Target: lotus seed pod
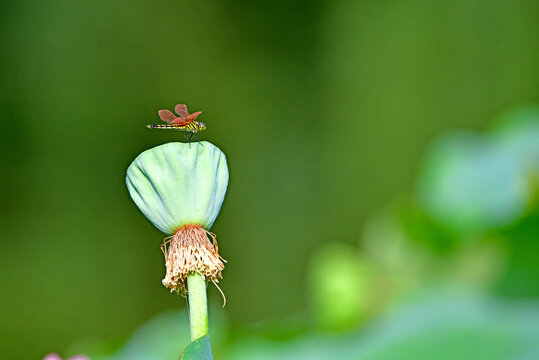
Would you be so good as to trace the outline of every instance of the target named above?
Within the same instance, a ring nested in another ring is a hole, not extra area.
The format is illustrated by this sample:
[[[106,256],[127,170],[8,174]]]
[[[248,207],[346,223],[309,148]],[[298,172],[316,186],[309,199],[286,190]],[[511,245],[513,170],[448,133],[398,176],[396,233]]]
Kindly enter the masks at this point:
[[[229,175],[225,156],[220,149],[208,142],[189,144],[174,142],[155,147],[140,154],[128,168],[126,182],[130,195],[143,214],[160,230],[170,236],[166,238],[162,246],[166,264],[166,275],[162,283],[173,291],[185,293],[187,276],[194,273],[199,273],[207,279],[216,283],[221,276],[225,261],[219,256],[215,234],[207,231],[213,224],[220,210],[227,188]]]
[[[126,182],[130,195],[143,214],[160,230],[169,235],[174,233],[179,227],[190,224],[197,224],[209,230],[213,224],[220,210],[227,188],[229,175],[225,156],[223,152],[213,144],[206,142],[191,144],[172,142],[152,148],[140,154],[128,168]]]

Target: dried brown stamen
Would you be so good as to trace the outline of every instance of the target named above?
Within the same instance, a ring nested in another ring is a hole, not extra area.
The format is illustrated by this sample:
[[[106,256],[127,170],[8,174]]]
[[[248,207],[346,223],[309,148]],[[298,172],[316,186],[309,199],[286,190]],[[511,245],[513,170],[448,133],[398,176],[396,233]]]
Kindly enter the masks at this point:
[[[185,293],[186,285],[186,279],[188,275],[196,272],[202,275],[208,280],[217,283],[219,278],[222,278],[221,272],[224,268],[224,262],[226,262],[218,253],[218,247],[216,239],[216,235],[195,224],[191,224],[180,227],[175,234],[165,239],[161,248],[164,254],[166,262],[166,276],[161,282],[172,291],[176,291],[181,293]],[[212,239],[211,243],[208,236]]]

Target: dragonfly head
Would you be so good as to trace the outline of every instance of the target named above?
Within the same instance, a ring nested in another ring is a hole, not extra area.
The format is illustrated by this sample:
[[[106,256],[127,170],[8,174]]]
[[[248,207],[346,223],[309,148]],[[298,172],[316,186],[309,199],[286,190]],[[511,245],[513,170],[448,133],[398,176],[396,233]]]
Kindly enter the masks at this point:
[[[199,122],[198,127],[200,131],[205,130],[206,128],[206,124],[202,122]]]

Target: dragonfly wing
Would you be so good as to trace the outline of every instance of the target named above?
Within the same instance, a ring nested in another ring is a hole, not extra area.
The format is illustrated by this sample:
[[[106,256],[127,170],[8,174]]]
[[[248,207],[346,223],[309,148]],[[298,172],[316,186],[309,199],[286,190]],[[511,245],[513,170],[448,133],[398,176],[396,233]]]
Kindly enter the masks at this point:
[[[171,111],[167,110],[159,110],[158,113],[162,121],[169,123],[173,123],[174,119],[176,119],[176,117]]]
[[[181,126],[187,125],[190,121],[188,121],[186,117],[178,117],[171,121],[171,124],[175,124]]]
[[[185,117],[185,116],[189,115],[187,108],[185,104],[177,104],[175,107],[175,111],[177,115],[181,117]]]
[[[190,122],[196,119],[202,112],[198,111],[200,112],[196,112],[187,116],[186,119],[189,123]]]

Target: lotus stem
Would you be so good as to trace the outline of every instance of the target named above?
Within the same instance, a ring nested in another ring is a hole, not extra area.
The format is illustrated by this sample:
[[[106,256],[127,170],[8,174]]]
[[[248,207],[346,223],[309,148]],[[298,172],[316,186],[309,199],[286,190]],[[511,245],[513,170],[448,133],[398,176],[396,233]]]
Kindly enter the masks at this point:
[[[194,273],[187,276],[187,292],[189,307],[189,314],[191,334],[191,342],[203,336],[208,334],[208,310],[207,305],[206,282],[203,276],[198,273]]]

